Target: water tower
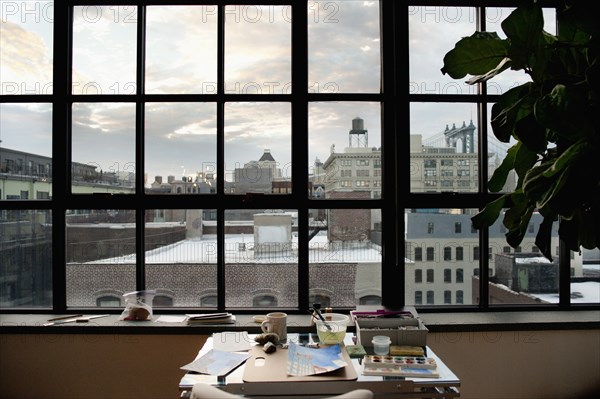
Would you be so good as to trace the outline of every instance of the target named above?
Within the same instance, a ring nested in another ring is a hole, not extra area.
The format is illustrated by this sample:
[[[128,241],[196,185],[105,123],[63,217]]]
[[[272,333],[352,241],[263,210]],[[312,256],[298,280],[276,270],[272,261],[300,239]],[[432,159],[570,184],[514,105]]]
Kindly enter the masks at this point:
[[[368,147],[368,131],[364,127],[364,123],[363,118],[357,117],[352,120],[352,128],[349,132],[349,147]]]

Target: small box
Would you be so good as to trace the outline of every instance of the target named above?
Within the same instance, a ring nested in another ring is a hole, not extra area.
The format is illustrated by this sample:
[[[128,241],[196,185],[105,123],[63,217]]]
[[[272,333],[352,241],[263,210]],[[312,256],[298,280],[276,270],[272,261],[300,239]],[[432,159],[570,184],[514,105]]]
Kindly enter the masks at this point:
[[[357,343],[367,347],[372,348],[372,338],[378,335],[382,335],[390,337],[392,345],[426,346],[428,329],[418,317],[415,311],[405,317],[363,317],[359,314],[352,314],[356,325]]]

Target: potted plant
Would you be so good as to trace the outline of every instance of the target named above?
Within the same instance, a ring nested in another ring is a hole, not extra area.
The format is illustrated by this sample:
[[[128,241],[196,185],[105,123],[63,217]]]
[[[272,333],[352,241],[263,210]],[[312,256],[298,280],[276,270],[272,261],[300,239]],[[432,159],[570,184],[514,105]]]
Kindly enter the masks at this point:
[[[551,233],[553,222],[559,221],[559,238],[573,251],[600,248],[600,107],[598,101],[600,85],[600,44],[596,17],[590,5],[579,2],[557,10],[558,32],[556,36],[545,32],[542,9],[538,3],[530,2],[517,7],[500,25],[507,38],[501,39],[496,32],[477,32],[458,41],[453,49],[445,55],[442,72],[457,80],[471,74],[468,84],[484,82],[508,69],[521,70],[530,77],[529,81],[502,94],[491,109],[491,125],[494,135],[502,142],[509,143],[512,137],[515,143],[508,150],[505,158],[489,180],[489,191],[500,193],[510,171],[514,170],[518,178],[515,190],[496,196],[471,220],[477,229],[486,228],[495,222],[505,208],[503,222],[507,229],[506,238],[509,245],[516,248],[524,237],[532,214],[537,211],[544,217],[534,241],[545,257],[551,260]]]

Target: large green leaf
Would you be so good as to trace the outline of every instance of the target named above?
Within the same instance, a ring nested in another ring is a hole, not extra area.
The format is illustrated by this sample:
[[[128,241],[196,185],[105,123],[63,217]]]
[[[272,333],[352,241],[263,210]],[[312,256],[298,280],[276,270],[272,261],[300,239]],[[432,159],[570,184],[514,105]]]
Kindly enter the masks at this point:
[[[537,4],[531,3],[527,3],[516,9],[503,21],[501,25],[510,42],[508,56],[512,61],[512,69],[519,70],[528,67],[532,67],[540,61],[540,48],[543,48],[544,43],[543,36],[543,28],[544,22],[541,7]]]
[[[503,195],[497,199],[487,204],[485,208],[471,218],[473,225],[476,229],[479,229],[487,227],[493,224],[497,220],[502,209],[503,208],[508,197],[508,195]]]
[[[552,261],[552,228],[554,220],[550,217],[545,217],[539,227],[538,234],[537,232],[535,243],[545,257],[551,261]]]
[[[534,110],[537,121],[544,126],[557,132],[559,136],[563,137],[569,140],[574,141],[586,137],[593,137],[595,130],[590,117],[587,117],[589,110],[589,101],[590,95],[587,89],[587,85],[582,84],[570,85],[556,84],[549,94],[542,97],[535,103]]]
[[[507,56],[508,52],[508,42],[504,39],[500,39],[496,32],[476,32],[469,37],[465,37],[457,42],[453,50],[450,50],[444,57],[444,65],[441,69],[442,74],[447,74],[454,79],[461,79],[468,75],[481,75],[486,73],[500,65]]]
[[[499,141],[506,143],[508,143],[513,135],[515,124],[518,118],[520,105],[521,100],[526,97],[530,87],[530,83],[527,83],[513,88],[501,95],[498,101],[492,105],[491,124],[494,134]]]

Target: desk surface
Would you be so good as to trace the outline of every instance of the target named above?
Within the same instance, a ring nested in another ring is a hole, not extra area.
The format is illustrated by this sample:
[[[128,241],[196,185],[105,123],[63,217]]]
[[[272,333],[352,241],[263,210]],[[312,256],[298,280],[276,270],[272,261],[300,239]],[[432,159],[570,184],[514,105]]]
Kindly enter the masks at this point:
[[[408,378],[400,377],[368,376],[362,375],[361,359],[351,359],[352,365],[355,369],[358,376],[356,380],[291,381],[281,382],[243,382],[244,364],[221,380],[216,376],[203,374],[187,373],[182,377],[179,386],[183,399],[197,382],[220,386],[225,391],[253,398],[282,398],[291,397],[298,398],[299,392],[305,397],[321,397],[325,395],[337,395],[354,389],[363,388],[369,389],[377,394],[377,398],[388,398],[419,397],[423,395],[429,398],[452,398],[459,397],[460,380],[428,346],[427,356],[435,359],[438,367],[439,378]],[[300,342],[308,337],[312,340],[318,339],[314,334],[288,334],[288,341]],[[197,357],[201,356],[213,348],[213,341],[211,336],[199,351]],[[344,343],[348,345],[353,344],[353,334],[347,333]],[[365,348],[370,355],[371,348]],[[250,335],[252,342],[254,336]]]

